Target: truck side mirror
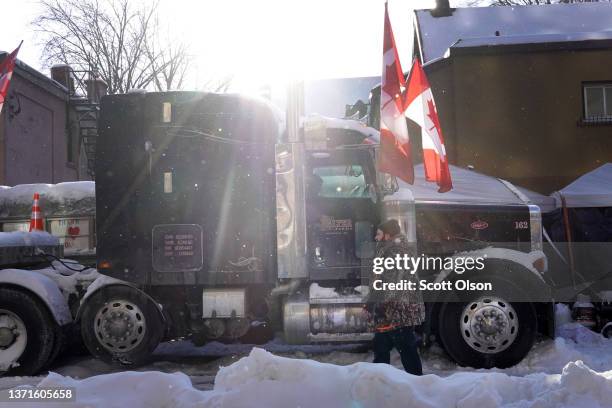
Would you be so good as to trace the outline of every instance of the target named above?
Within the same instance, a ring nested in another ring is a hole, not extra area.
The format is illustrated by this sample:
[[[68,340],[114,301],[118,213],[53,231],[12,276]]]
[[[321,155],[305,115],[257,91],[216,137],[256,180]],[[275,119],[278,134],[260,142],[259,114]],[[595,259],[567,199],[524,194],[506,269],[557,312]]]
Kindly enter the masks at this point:
[[[396,177],[386,173],[377,172],[378,185],[380,186],[381,191],[383,195],[391,195],[399,190],[399,185]]]
[[[391,195],[399,190],[399,185],[396,177],[389,174],[376,171],[376,181],[382,195]],[[375,163],[378,162],[379,157],[380,153],[380,147],[377,145],[373,151],[373,159]]]

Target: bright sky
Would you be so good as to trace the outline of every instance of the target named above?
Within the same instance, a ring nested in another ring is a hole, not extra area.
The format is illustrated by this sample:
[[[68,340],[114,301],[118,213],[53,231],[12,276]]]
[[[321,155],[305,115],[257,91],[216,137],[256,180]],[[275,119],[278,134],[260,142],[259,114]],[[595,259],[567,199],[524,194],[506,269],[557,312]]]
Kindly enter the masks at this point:
[[[234,88],[241,91],[255,91],[264,84],[279,84],[289,79],[308,79],[380,75],[384,4],[384,0],[310,0],[306,1],[284,0],[160,0],[160,10],[174,34],[189,42],[194,59],[191,69],[192,77],[188,88],[196,88],[210,78],[219,78],[230,74],[234,75]],[[0,50],[11,51],[23,39],[24,43],[18,58],[40,70],[41,47],[37,43],[38,39],[29,23],[38,14],[37,0],[0,0],[0,4],[11,1],[10,18],[3,18],[0,27]],[[408,68],[412,51],[412,23],[411,8],[432,8],[435,0],[389,0],[390,16],[404,69]]]

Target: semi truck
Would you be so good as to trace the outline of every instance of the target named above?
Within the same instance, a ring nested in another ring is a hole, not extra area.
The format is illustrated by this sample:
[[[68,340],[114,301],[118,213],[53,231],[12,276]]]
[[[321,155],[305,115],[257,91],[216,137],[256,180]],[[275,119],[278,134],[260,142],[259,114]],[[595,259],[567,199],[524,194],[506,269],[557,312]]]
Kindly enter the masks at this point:
[[[547,259],[543,252],[541,210],[512,185],[495,181],[502,192],[490,200],[458,194],[441,197],[423,179],[408,187],[376,169],[378,145],[361,141],[376,136],[377,131],[349,120],[329,119],[303,120],[296,109],[288,109],[286,116],[266,101],[238,95],[191,92],[113,94],[102,99],[96,160],[95,215],[97,271],[102,275],[95,280],[79,279],[79,288],[60,319],[51,309],[53,304],[67,298],[60,288],[54,299],[14,280],[7,284],[0,270],[0,289],[27,293],[61,330],[77,327],[88,350],[101,360],[133,366],[145,362],[161,341],[189,337],[196,345],[212,341],[240,341],[262,325],[292,344],[368,341],[372,336],[367,327],[367,304],[372,296],[371,285],[375,227],[389,218],[398,220],[415,257],[482,257],[483,269],[467,275],[442,267],[419,271],[420,279],[433,284],[461,279],[476,283],[493,283],[493,290],[426,291],[427,322],[420,330],[423,345],[438,342],[457,363],[476,367],[509,367],[527,355],[538,335],[554,335],[554,314],[550,284],[546,277]],[[2,314],[20,317],[21,309],[0,301],[0,335],[4,330]],[[4,366],[14,373],[29,354],[27,347]],[[0,342],[0,356],[11,347],[15,339]],[[54,277],[39,273],[44,281]]]
[[[74,261],[62,260],[64,248],[61,239],[46,232],[14,232],[0,232],[0,374],[17,375],[32,375],[48,367],[68,344],[74,344],[78,327],[73,320],[79,305],[79,301],[86,289],[99,276],[95,270],[81,265]]]

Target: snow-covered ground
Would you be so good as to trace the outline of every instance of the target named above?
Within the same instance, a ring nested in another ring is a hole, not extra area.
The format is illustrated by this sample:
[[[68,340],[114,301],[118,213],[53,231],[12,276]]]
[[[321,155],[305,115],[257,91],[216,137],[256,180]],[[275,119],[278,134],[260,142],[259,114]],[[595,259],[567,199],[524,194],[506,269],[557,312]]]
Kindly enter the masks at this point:
[[[260,347],[211,343],[203,347],[196,347],[187,342],[164,343],[157,349],[154,363],[137,371],[123,372],[88,357],[66,360],[45,378],[0,378],[0,389],[22,386],[57,387],[75,387],[78,401],[72,405],[58,404],[54,406],[103,407],[260,407],[393,407],[404,406],[427,407],[584,407],[612,407],[612,342],[575,323],[567,322],[567,310],[560,307],[557,320],[560,324],[557,340],[541,341],[519,365],[505,370],[480,370],[458,367],[447,358],[441,349],[434,347],[423,353],[424,377],[415,377],[403,372],[397,353],[392,358],[393,367],[380,364],[371,364],[372,352],[359,352],[355,345],[333,346],[289,346],[276,339]],[[41,407],[53,407],[54,403],[44,402]]]
[[[58,238],[46,232],[42,232],[34,231],[30,232],[16,231],[11,232],[0,232],[0,246],[3,247],[32,246],[55,246],[60,244]]]
[[[21,203],[27,205],[32,205],[32,200],[34,193],[39,193],[41,197],[45,197],[51,199],[63,201],[72,200],[76,201],[95,196],[95,183],[92,181],[81,181],[79,182],[67,182],[55,184],[21,184],[13,187],[7,186],[0,186],[0,203],[9,202],[13,204]]]

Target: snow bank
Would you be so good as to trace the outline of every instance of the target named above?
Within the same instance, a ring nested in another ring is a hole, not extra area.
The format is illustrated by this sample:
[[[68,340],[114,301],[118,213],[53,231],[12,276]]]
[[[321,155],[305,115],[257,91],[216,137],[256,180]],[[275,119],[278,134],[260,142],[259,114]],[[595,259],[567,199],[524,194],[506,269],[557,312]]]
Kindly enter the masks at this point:
[[[536,374],[523,377],[513,377],[500,373],[460,373],[444,378],[434,375],[415,377],[388,365],[361,363],[343,367],[306,360],[299,360],[276,357],[260,349],[254,349],[249,356],[220,371],[216,378],[214,392],[222,392],[223,406],[246,407],[251,400],[244,400],[247,395],[258,396],[262,406],[277,407],[297,406],[306,407],[336,406],[341,407],[391,407],[404,406],[408,400],[413,406],[428,407],[528,406],[549,407],[570,406],[606,406],[612,395],[612,371],[600,374],[591,370],[581,362],[567,364],[561,375]]]
[[[58,246],[59,242],[58,238],[46,232],[26,232],[16,231],[14,232],[0,232],[0,247],[32,246]]]
[[[28,184],[18,185],[14,187],[0,186],[0,218],[15,217],[29,218],[34,193],[40,193],[40,206],[44,217],[52,216],[95,215],[95,183],[91,181],[81,181],[79,182],[68,182],[56,184]]]
[[[557,338],[552,341],[546,341],[536,344],[530,353],[517,365],[502,371],[511,375],[523,375],[534,372],[553,373],[560,373],[569,362],[582,361],[592,369],[601,372],[612,371],[612,339],[608,339],[577,323],[566,323],[557,328]]]
[[[92,181],[80,181],[78,182],[67,182],[55,184],[23,184],[12,187],[0,186],[0,199],[17,203],[23,203],[31,205],[34,193],[39,193],[41,198],[44,196],[50,199],[61,200],[78,200],[89,197],[95,196],[95,183]]]
[[[447,358],[441,349],[433,347],[423,353],[425,377],[414,377],[395,367],[401,367],[397,353],[392,354],[392,365],[363,363],[372,359],[371,354],[330,351],[330,345],[292,346],[273,341],[264,346],[271,351],[289,353],[291,358],[277,356],[258,348],[252,348],[249,355],[236,361],[236,354],[247,354],[251,346],[211,343],[204,347],[197,347],[185,342],[164,343],[156,352],[185,355],[231,355],[221,363],[229,365],[218,371],[212,391],[196,390],[198,378],[180,373],[165,373],[154,371],[109,373],[80,380],[52,373],[40,382],[39,387],[75,387],[77,396],[76,407],[233,407],[327,407],[376,408],[404,406],[478,408],[492,407],[525,408],[572,407],[591,408],[612,406],[612,341],[580,325],[569,321],[569,309],[564,305],[557,305],[556,314],[558,325],[557,340],[540,342],[519,365],[507,369],[477,370],[457,366]],[[189,366],[171,364],[163,369],[158,363],[147,370],[189,370]],[[100,374],[99,362],[88,360],[87,367]],[[192,369],[199,375],[206,363],[201,360]],[[64,405],[46,402],[39,407],[59,407]],[[72,369],[63,374],[83,375],[82,371]],[[17,383],[13,382],[0,388],[14,387]],[[217,366],[216,360],[209,364]]]
[[[341,295],[337,293],[334,288],[322,287],[315,283],[311,283],[309,290],[309,294],[310,298],[337,298]]]
[[[158,372],[122,372],[97,376],[82,380],[75,380],[55,373],[51,373],[39,383],[38,387],[70,387],[76,390],[77,403],[64,404],[45,402],[37,406],[49,408],[67,406],[74,407],[136,408],[173,407],[191,407],[195,404],[205,404],[211,401],[213,395],[208,395],[194,389],[188,376],[181,373],[170,374]]]
[[[75,387],[78,407],[192,407],[196,406],[240,408],[258,406],[273,407],[349,407],[372,408],[406,406],[407,402],[419,407],[577,407],[607,407],[612,399],[612,371],[597,373],[580,361],[567,364],[561,374],[532,374],[520,378],[501,373],[461,372],[445,378],[434,375],[415,377],[386,364],[358,363],[348,366],[339,366],[308,360],[302,360],[275,356],[261,349],[254,348],[250,355],[219,371],[213,391],[199,391],[193,388],[189,377],[182,373],[138,372],[114,373],[78,380],[52,373],[40,382],[39,387]]]
[[[379,131],[373,128],[369,127],[365,124],[357,120],[349,119],[341,119],[323,116],[318,114],[311,114],[305,117],[302,117],[300,121],[302,126],[314,128],[319,127],[333,129],[342,129],[354,131],[362,134],[364,138],[368,138],[379,139]]]

